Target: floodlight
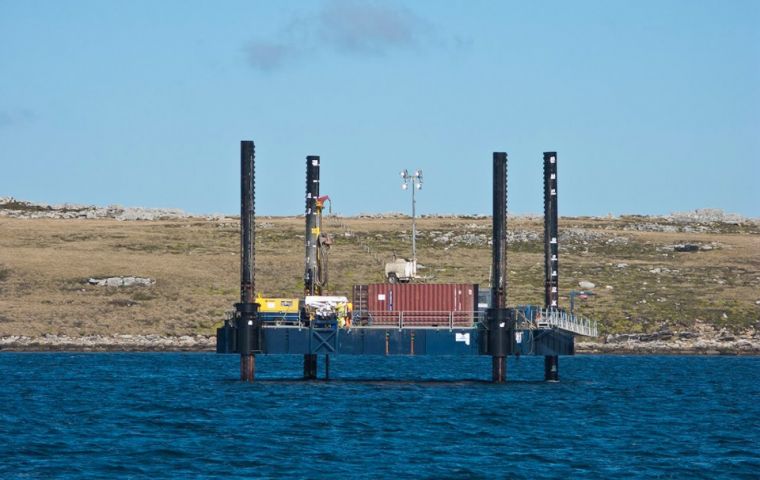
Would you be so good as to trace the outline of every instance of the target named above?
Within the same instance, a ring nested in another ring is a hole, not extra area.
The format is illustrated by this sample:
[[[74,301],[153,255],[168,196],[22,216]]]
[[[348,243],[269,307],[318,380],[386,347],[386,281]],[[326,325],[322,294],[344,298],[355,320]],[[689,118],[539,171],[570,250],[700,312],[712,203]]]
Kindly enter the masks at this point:
[[[405,183],[401,185],[402,190],[406,190],[408,187],[409,186]]]

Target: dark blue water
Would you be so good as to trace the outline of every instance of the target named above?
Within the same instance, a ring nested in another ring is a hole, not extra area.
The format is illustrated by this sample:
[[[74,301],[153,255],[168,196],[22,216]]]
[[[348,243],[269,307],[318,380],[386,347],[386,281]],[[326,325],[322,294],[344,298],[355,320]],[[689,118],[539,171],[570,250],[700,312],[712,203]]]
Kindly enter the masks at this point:
[[[301,357],[257,357],[257,383],[238,383],[238,357],[209,354],[4,354],[0,354],[0,478],[279,477],[326,478],[760,478],[760,357],[642,357],[584,356],[561,359],[561,383],[543,383],[543,358],[510,359],[507,385],[489,385],[490,358],[394,357],[336,357],[331,361],[331,381],[301,381]]]

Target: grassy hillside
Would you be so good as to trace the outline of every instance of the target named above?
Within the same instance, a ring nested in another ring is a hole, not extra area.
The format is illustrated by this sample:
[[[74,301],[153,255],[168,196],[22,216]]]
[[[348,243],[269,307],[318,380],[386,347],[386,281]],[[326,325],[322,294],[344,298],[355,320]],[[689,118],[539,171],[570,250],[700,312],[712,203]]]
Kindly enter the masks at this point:
[[[239,227],[236,219],[147,221],[0,218],[0,336],[56,334],[78,335],[122,333],[209,334],[238,297],[239,269]],[[561,218],[560,283],[563,305],[568,305],[567,295],[582,279],[595,283],[594,295],[577,303],[577,311],[600,322],[601,332],[638,332],[687,327],[698,321],[737,330],[760,325],[760,231],[756,223],[672,224],[642,217],[625,217],[618,219]],[[410,249],[410,222],[408,218],[326,218],[324,229],[336,238],[330,256],[330,291],[349,295],[352,284],[382,281],[382,264],[395,253],[407,255]],[[490,218],[425,218],[418,221],[418,258],[424,268],[419,271],[433,282],[476,282],[487,287],[490,261]],[[301,218],[261,218],[257,219],[256,264],[257,289],[269,296],[299,296],[303,269],[303,223]],[[510,220],[509,293],[510,304],[542,303],[542,223],[537,219]],[[155,285],[113,288],[88,285],[89,277],[128,276],[153,277]],[[672,245],[686,243],[701,245],[697,252],[675,252]]]

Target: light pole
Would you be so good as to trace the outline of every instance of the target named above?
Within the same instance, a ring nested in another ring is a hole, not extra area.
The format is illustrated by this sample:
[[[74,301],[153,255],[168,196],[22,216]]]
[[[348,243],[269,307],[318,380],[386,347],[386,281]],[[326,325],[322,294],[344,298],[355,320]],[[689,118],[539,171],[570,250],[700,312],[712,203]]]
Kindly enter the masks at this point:
[[[411,186],[412,194],[412,251],[413,273],[416,276],[416,205],[415,190],[420,190],[422,187],[423,179],[422,170],[420,169],[415,170],[411,176],[406,168],[400,174],[402,181],[401,189],[406,190]]]
[[[594,294],[592,291],[579,291],[573,290],[569,292],[570,306],[570,314],[572,315],[574,312],[575,297],[579,295],[581,299],[585,299]]]

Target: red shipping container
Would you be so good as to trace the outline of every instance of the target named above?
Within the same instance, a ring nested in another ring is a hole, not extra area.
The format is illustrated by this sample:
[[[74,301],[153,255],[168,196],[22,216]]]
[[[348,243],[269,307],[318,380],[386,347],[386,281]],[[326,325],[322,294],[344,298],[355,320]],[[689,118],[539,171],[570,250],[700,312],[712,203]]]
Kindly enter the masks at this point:
[[[477,306],[478,284],[394,284],[382,283],[354,287],[354,309],[369,325],[388,325],[442,327],[448,326],[469,327],[474,323]]]

